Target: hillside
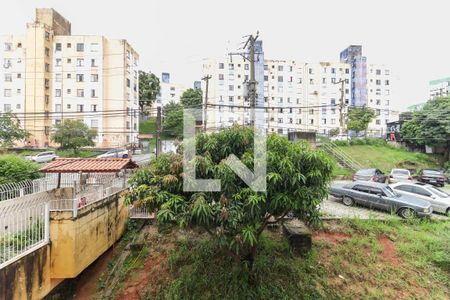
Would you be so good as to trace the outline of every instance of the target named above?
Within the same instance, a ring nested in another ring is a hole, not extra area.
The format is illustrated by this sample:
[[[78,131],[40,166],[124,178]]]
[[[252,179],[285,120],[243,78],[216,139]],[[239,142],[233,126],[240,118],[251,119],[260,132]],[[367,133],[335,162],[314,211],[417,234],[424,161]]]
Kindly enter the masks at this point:
[[[253,274],[248,269],[232,259],[224,251],[220,251],[205,235],[190,231],[174,231],[170,233],[159,233],[154,225],[146,226],[140,231],[129,231],[122,241],[115,249],[112,258],[105,265],[104,272],[86,280],[81,278],[80,283],[87,282],[91,285],[90,293],[86,288],[90,285],[80,284],[75,292],[75,299],[266,299],[355,299],[365,298],[410,299],[447,299],[450,295],[448,284],[450,263],[450,234],[448,222],[419,222],[411,219],[409,223],[393,220],[382,221],[368,220],[327,221],[322,228],[313,232],[313,250],[305,257],[294,255],[284,237],[276,230],[267,231],[258,252]],[[93,288],[94,282],[98,282],[97,289]]]
[[[415,170],[419,170],[423,168],[439,168],[438,162],[436,156],[422,153],[410,152],[406,150],[386,145],[347,145],[345,146],[337,146],[336,148],[346,153],[363,166],[368,167],[378,168],[384,172],[389,173],[391,169],[400,167]],[[341,172],[345,175],[345,170],[337,170],[336,172]]]

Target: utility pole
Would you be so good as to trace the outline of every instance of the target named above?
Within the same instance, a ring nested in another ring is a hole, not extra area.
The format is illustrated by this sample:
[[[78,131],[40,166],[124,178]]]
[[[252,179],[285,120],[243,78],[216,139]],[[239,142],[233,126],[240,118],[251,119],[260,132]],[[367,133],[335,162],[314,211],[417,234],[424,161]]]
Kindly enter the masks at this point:
[[[344,111],[345,105],[345,99],[344,101],[345,94],[345,90],[344,86],[345,82],[345,79],[342,79],[335,83],[336,84],[341,84],[341,94],[339,106],[339,116],[340,114],[339,121],[340,125],[339,130],[339,134],[342,135],[344,131],[345,125],[345,109]]]
[[[156,124],[157,128],[156,133],[156,154],[157,158],[160,154],[161,152],[161,107],[157,107],[157,115]]]
[[[204,115],[203,120],[204,132],[208,131],[207,130],[207,113],[208,97],[209,79],[213,78],[212,77],[211,75],[207,75],[202,78],[206,83],[205,92],[204,108],[203,113]]]
[[[257,94],[256,91],[256,85],[257,83],[255,77],[255,45],[259,35],[257,31],[256,36],[249,35],[247,40],[242,48],[248,50],[248,52],[242,53],[229,53],[230,57],[234,55],[238,55],[243,56],[244,60],[248,60],[250,64],[250,77],[247,83],[247,95],[249,99],[250,105],[250,123],[252,127],[255,122],[255,110]]]

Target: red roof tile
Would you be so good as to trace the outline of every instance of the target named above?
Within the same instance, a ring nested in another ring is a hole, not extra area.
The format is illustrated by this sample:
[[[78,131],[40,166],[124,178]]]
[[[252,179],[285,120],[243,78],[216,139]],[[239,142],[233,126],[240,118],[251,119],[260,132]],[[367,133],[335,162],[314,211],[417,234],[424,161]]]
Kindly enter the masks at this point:
[[[118,172],[123,169],[129,169],[136,168],[139,166],[129,158],[123,159],[125,158],[59,158],[54,161],[47,164],[39,170],[45,173],[76,173],[80,172],[87,173],[97,173],[104,172],[111,173]]]

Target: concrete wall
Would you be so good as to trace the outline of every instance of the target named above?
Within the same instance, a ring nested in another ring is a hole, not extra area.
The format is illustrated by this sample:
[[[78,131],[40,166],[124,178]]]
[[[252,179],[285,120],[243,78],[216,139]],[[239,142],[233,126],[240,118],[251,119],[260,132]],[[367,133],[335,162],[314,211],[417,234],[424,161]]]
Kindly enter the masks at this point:
[[[123,233],[128,216],[128,209],[124,204],[123,199],[115,195],[79,210],[77,218],[72,218],[72,212],[58,213],[54,212],[51,214],[50,231],[50,239],[52,243],[51,251],[51,278],[75,278],[87,267],[93,262],[118,240]]]

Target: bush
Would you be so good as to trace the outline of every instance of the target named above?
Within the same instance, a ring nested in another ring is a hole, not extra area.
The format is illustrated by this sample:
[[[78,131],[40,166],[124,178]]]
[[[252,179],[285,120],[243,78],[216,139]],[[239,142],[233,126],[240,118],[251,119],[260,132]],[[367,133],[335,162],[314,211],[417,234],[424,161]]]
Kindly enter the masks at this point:
[[[39,173],[39,165],[30,161],[24,159],[20,157],[12,155],[4,155],[0,157],[0,184],[10,183],[14,183],[26,180],[30,180],[35,179],[41,177],[41,173]]]

